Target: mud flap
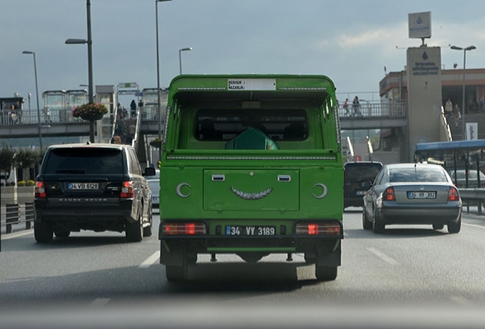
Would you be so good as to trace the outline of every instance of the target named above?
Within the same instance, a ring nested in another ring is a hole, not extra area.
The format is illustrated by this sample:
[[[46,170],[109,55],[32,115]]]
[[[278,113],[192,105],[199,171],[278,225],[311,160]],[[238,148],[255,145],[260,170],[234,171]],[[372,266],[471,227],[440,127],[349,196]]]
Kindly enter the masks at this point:
[[[179,250],[171,250],[168,246],[165,241],[161,240],[161,247],[160,264],[175,266],[183,266],[184,264],[184,260],[186,257],[185,253],[182,248],[176,248]]]
[[[340,266],[341,264],[341,241],[339,241],[335,251],[333,251],[326,248],[322,248],[318,246],[317,247],[317,255],[316,260],[317,264],[319,264],[327,266]]]

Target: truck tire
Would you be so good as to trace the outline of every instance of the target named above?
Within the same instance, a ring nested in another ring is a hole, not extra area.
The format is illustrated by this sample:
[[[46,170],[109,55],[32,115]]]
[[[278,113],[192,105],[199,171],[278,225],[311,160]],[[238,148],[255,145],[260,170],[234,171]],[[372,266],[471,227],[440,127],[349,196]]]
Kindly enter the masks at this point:
[[[315,275],[318,281],[332,281],[336,279],[338,273],[337,266],[327,266],[315,264]]]
[[[53,231],[52,226],[44,222],[35,222],[34,225],[34,232],[35,240],[39,243],[50,243],[53,239]]]

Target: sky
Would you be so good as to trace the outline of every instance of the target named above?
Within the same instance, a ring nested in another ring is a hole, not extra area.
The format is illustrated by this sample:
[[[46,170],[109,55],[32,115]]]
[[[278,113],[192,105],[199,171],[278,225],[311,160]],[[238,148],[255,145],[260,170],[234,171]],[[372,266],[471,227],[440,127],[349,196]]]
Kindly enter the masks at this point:
[[[179,74],[179,49],[192,47],[192,51],[181,52],[183,74],[259,73],[278,74],[322,74],[334,79],[340,98],[355,94],[366,100],[378,99],[379,82],[387,73],[403,70],[406,64],[406,48],[421,46],[421,40],[408,38],[408,17],[410,13],[431,12],[431,38],[426,40],[426,45],[442,47],[442,68],[463,68],[463,51],[450,50],[449,45],[464,47],[474,45],[478,48],[466,54],[466,68],[485,68],[485,17],[482,0],[339,0],[335,1],[319,0],[173,0],[158,3],[160,75],[160,87],[167,88],[171,79]],[[35,73],[32,55],[22,54],[23,50],[35,52],[40,97],[44,90],[81,89],[80,84],[88,84],[88,58],[86,45],[66,45],[65,40],[70,38],[87,39],[87,19],[86,0],[0,0],[0,97],[10,97],[17,93],[24,98],[30,93],[35,97]],[[157,88],[156,38],[156,0],[91,0],[91,23],[94,85],[116,85],[127,82],[136,82],[141,88]]]

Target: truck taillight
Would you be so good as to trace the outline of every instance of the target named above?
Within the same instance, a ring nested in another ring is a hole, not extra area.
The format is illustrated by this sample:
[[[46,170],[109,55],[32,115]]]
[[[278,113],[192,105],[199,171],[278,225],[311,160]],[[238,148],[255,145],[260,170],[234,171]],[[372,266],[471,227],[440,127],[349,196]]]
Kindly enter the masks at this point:
[[[458,190],[455,187],[451,187],[449,188],[448,201],[459,201],[460,197],[459,196]]]
[[[297,223],[295,229],[295,233],[299,235],[341,235],[341,224],[337,222],[323,222],[319,223],[305,222],[300,222],[302,223]]]
[[[387,187],[383,194],[383,200],[386,201],[394,201],[396,200],[394,192],[394,188],[392,187]]]
[[[134,189],[133,182],[131,181],[123,181],[122,184],[121,189],[120,198],[134,198]]]
[[[202,235],[207,233],[206,225],[202,222],[164,222],[162,225],[162,234],[167,235]]]
[[[46,198],[45,186],[43,182],[41,181],[37,181],[35,185],[35,198]]]

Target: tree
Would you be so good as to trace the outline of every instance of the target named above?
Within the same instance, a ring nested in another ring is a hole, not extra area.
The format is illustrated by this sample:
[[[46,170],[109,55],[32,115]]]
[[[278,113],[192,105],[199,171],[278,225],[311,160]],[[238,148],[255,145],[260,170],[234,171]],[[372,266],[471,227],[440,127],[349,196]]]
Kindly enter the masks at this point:
[[[10,172],[12,166],[15,166],[15,156],[16,152],[14,151],[10,145],[4,144],[2,148],[0,150],[0,171]]]
[[[17,151],[15,159],[16,159],[16,164],[21,168],[30,168],[36,165],[39,161],[38,162],[39,157],[38,152],[35,151],[30,149],[19,149],[21,150]]]

